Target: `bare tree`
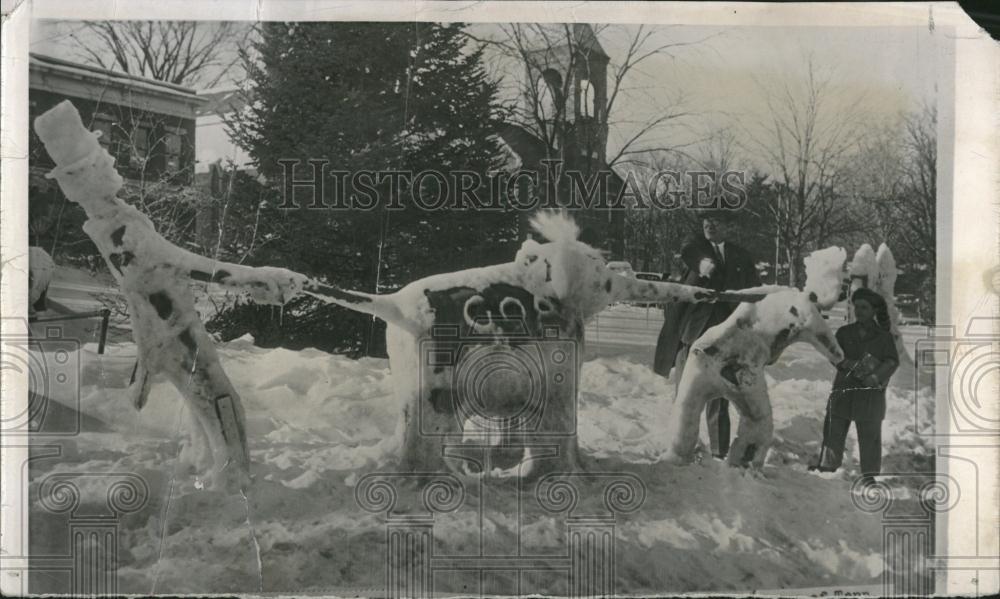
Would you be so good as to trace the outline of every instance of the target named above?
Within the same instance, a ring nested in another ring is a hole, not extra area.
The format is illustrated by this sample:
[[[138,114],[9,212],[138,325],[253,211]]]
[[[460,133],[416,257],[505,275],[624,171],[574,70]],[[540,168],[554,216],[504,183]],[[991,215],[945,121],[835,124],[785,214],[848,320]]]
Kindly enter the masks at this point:
[[[722,179],[725,174],[735,169],[741,158],[738,154],[739,146],[734,127],[724,126],[710,131],[697,141],[693,153],[693,159],[703,174],[711,178],[710,196],[715,197],[722,193]]]
[[[560,141],[571,137],[587,153],[599,154],[608,167],[629,161],[632,156],[673,148],[655,145],[652,135],[688,115],[681,93],[670,99],[661,96],[650,96],[660,104],[649,118],[628,122],[619,116],[618,124],[629,131],[615,154],[604,156],[606,129],[618,103],[629,90],[627,82],[642,63],[655,56],[669,56],[681,47],[695,45],[709,38],[690,41],[663,41],[662,31],[641,25],[634,29],[608,25],[556,24],[514,24],[501,25],[501,35],[490,39],[472,38],[492,46],[524,68],[528,76],[519,81],[518,93],[522,101],[515,107],[515,120],[544,143],[547,158],[567,159]],[[606,61],[606,73],[597,72],[601,49],[597,39],[612,33],[616,27],[622,30],[626,42],[624,53]],[[607,84],[603,94],[592,96],[593,90],[581,88],[581,81],[593,81],[598,77],[606,77]],[[558,77],[552,75],[554,64],[558,64]]]
[[[936,107],[927,105],[919,112],[910,113],[904,117],[904,145],[905,159],[903,163],[904,191],[896,204],[900,215],[898,239],[905,245],[915,260],[932,270],[936,267],[936,216],[937,112]]]
[[[239,59],[235,47],[244,40],[249,31],[248,27],[232,22],[156,21],[94,21],[83,23],[82,27],[70,33],[69,37],[83,59],[97,66],[179,85],[210,87],[217,85],[223,78],[231,76],[230,70],[238,66]]]
[[[851,158],[857,150],[857,141],[862,134],[862,124],[858,110],[864,96],[859,95],[838,106],[835,102],[835,89],[831,78],[820,74],[810,57],[806,62],[804,83],[799,87],[787,83],[770,86],[758,83],[767,106],[767,113],[760,131],[748,131],[751,146],[766,162],[778,194],[768,205],[778,238],[789,264],[789,277],[791,284],[798,284],[802,274],[799,269],[804,252],[811,243],[819,247],[831,238],[857,231],[858,221],[844,195],[844,185],[850,175]]]
[[[898,209],[898,199],[903,192],[904,178],[904,146],[901,133],[902,122],[897,121],[881,126],[871,127],[866,135],[859,137],[858,148],[852,168],[854,175],[849,182],[852,198],[875,216],[865,224],[868,235],[884,240],[893,239],[901,224]]]
[[[689,210],[663,210],[640,207],[628,207],[625,213],[625,255],[642,271],[659,271],[668,276],[679,274],[675,258],[694,227],[695,219]],[[645,206],[654,205],[652,194],[658,195],[659,205],[665,205],[680,193],[689,198],[692,192],[692,182],[690,178],[681,176],[679,180],[662,174],[668,172],[682,175],[703,167],[691,157],[682,153],[654,152],[641,164],[633,164],[630,170],[638,183],[637,190],[643,197]]]

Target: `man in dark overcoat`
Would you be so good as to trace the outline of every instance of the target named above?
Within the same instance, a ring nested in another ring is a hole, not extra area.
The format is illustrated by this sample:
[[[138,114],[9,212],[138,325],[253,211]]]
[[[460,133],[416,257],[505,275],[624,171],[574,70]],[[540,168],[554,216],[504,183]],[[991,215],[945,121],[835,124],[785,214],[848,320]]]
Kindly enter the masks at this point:
[[[733,221],[739,212],[721,210],[704,213],[701,220],[702,233],[686,243],[681,250],[683,269],[681,282],[718,291],[743,289],[760,285],[760,278],[753,258],[747,250],[731,241]],[[722,301],[713,303],[685,304],[676,303],[666,306],[664,321],[657,343],[653,371],[667,378],[672,368],[676,367],[675,381],[679,383],[689,348],[707,329],[726,320],[736,307],[736,303]],[[731,438],[728,401],[721,397],[707,402],[706,415],[712,454],[718,458],[724,458],[728,452]]]

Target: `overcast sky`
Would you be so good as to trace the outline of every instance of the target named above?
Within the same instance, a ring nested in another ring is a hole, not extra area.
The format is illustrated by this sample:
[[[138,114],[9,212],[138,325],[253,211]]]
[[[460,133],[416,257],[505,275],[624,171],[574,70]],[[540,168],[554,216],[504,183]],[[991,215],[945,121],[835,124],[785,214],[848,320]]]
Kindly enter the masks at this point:
[[[941,72],[947,72],[938,53],[943,32],[921,27],[895,28],[855,27],[747,27],[653,26],[654,34],[646,44],[649,49],[667,43],[681,44],[664,54],[648,57],[627,76],[612,115],[608,154],[612,157],[637,128],[668,109],[688,115],[644,138],[637,146],[685,146],[715,129],[729,129],[747,136],[765,118],[764,89],[778,90],[787,85],[795,92],[805,83],[806,62],[810,57],[819,75],[832,79],[835,88],[830,101],[831,111],[862,96],[862,114],[852,115],[879,123],[934,100]],[[78,60],[79,56],[65,41],[66,30],[80,31],[79,24],[37,22],[32,30],[32,51]],[[599,38],[614,65],[619,64],[638,27],[626,25],[599,26]],[[524,72],[516,65],[491,58],[490,71],[503,76],[510,84],[507,94]],[[470,27],[476,37],[497,38],[503,35],[496,25],[478,24]]]
[[[655,32],[645,45],[649,50],[666,44],[680,44],[641,62],[623,81],[622,94],[611,113],[608,155],[612,156],[645,123],[668,110],[687,115],[643,138],[632,147],[684,146],[717,129],[729,129],[742,139],[757,133],[767,114],[765,90],[781,90],[787,85],[793,93],[800,93],[807,81],[807,61],[811,60],[817,75],[832,81],[827,106],[832,116],[861,98],[857,108],[843,115],[876,124],[889,122],[902,111],[918,109],[922,104],[935,102],[939,72],[946,72],[936,52],[942,33],[930,31],[927,27],[892,28],[796,27],[736,27],[654,26]],[[635,38],[637,26],[612,25],[598,29],[600,42],[611,59],[610,71],[623,61],[630,42]],[[473,32],[482,37],[503,37],[496,26],[476,25]],[[510,77],[524,77],[518,69],[506,67]],[[755,163],[753,155],[744,159]]]

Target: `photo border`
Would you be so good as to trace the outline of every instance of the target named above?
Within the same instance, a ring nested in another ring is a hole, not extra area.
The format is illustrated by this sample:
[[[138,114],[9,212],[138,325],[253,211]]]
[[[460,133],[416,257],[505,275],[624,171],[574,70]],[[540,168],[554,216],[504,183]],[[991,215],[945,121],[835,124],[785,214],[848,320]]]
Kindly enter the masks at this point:
[[[0,263],[4,264],[0,298],[4,316],[27,317],[27,253],[28,125],[24,116],[28,95],[28,41],[31,18],[81,19],[210,20],[225,14],[228,20],[373,20],[396,21],[433,20],[480,22],[530,21],[539,22],[664,23],[679,25],[768,26],[776,27],[815,26],[819,14],[824,27],[928,27],[941,32],[934,65],[938,81],[938,255],[936,322],[954,324],[961,334],[972,316],[994,317],[997,291],[988,281],[989,272],[996,272],[1000,251],[997,207],[1000,146],[997,123],[998,55],[997,45],[953,3],[790,4],[696,3],[630,3],[626,5],[604,2],[401,2],[380,0],[365,2],[262,0],[258,2],[222,0],[193,3],[141,0],[118,4],[91,0],[27,0],[12,8],[5,1],[2,35],[2,113],[0,117],[3,159],[0,186],[4,206],[0,212]],[[952,420],[945,398],[961,392],[960,381],[951,381],[949,366],[938,366],[936,396],[937,473],[954,478],[965,496],[976,499],[976,509],[953,509],[936,517],[935,565],[946,573],[936,591],[949,594],[974,594],[997,589],[1000,560],[995,504],[998,491],[997,459],[1000,449],[996,434],[964,435]],[[27,546],[27,531],[20,528],[24,489],[3,484],[2,547],[8,555],[24,555],[19,549]],[[12,480],[28,460],[28,447],[15,443],[0,446],[0,461],[4,480]],[[18,563],[6,562],[0,576],[0,589],[9,594],[27,590],[27,576],[16,575]],[[27,377],[7,373],[0,382],[2,396],[26,399]],[[20,406],[5,399],[0,409],[16,413]],[[996,419],[998,406],[987,404],[988,416]],[[0,334],[9,334],[9,323],[5,318]],[[992,335],[1000,335],[1000,329],[994,321]]]

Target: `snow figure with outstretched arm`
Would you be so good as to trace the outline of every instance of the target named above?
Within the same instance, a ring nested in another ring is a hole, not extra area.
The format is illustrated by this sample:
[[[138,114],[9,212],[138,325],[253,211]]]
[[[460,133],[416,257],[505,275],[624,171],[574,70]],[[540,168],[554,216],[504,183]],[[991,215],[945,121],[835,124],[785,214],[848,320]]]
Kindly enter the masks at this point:
[[[413,472],[434,472],[446,467],[464,474],[521,476],[542,470],[578,468],[575,422],[577,389],[585,322],[612,303],[627,300],[651,302],[750,301],[750,296],[677,284],[629,279],[608,269],[599,251],[577,240],[578,227],[565,215],[543,214],[534,219],[535,230],[549,242],[525,241],[513,262],[423,278],[390,295],[375,295],[341,289],[284,269],[265,267],[253,268],[216,261],[182,250],[160,237],[147,217],[115,196],[123,184],[110,155],[98,145],[97,134],[86,131],[74,106],[66,101],[37,118],[34,126],[57,166],[51,173],[69,199],[84,207],[89,219],[83,226],[108,263],[128,301],[139,355],[131,393],[136,407],[144,405],[152,375],[164,373],[186,398],[211,451],[213,475],[237,472],[244,481],[249,469],[243,410],[240,399],[219,363],[215,347],[194,309],[189,279],[248,289],[257,302],[281,305],[300,292],[385,320],[392,375],[401,413],[397,435],[387,442],[399,446],[402,467]],[[544,458],[547,466],[535,467]]]
[[[379,296],[331,289],[305,292],[343,306],[377,316],[387,321],[387,344],[395,392],[402,412],[396,435],[386,443],[398,444],[403,470],[414,472],[433,472],[448,468],[459,475],[477,477],[534,477],[553,470],[570,471],[580,468],[576,432],[577,382],[582,361],[585,323],[615,301],[688,302],[753,299],[680,284],[643,281],[624,277],[607,268],[601,252],[577,240],[578,226],[564,214],[544,213],[535,217],[532,227],[545,241],[525,240],[513,262],[430,276],[410,283],[395,293]]]
[[[99,249],[127,299],[138,356],[130,391],[135,408],[141,409],[146,402],[152,375],[164,374],[185,398],[198,426],[195,434],[207,442],[208,455],[201,455],[202,467],[209,461],[208,478],[210,485],[234,483],[242,488],[248,480],[249,466],[244,413],[240,398],[222,368],[213,343],[196,312],[188,280],[195,279],[248,289],[256,301],[281,305],[300,291],[307,278],[281,268],[254,268],[215,261],[178,248],[157,233],[151,221],[138,210],[115,196],[124,183],[114,168],[114,159],[98,144],[98,135],[86,130],[75,107],[66,100],[35,119],[34,127],[56,165],[49,176],[56,179],[67,198],[83,207],[89,218],[82,227]]]
[[[729,465],[762,468],[773,434],[772,408],[765,381],[764,366],[775,363],[787,347],[797,341],[809,342],[835,365],[843,359],[843,353],[820,311],[831,307],[839,299],[846,253],[842,248],[833,247],[813,252],[805,261],[807,278],[804,290],[780,286],[764,286],[737,292],[745,295],[766,294],[759,302],[741,304],[726,321],[709,329],[693,344],[679,384],[673,415],[667,435],[670,445],[666,457],[667,461],[684,462],[693,458],[698,440],[700,416],[710,398],[724,397],[734,404],[741,415],[738,430],[728,455]]]

